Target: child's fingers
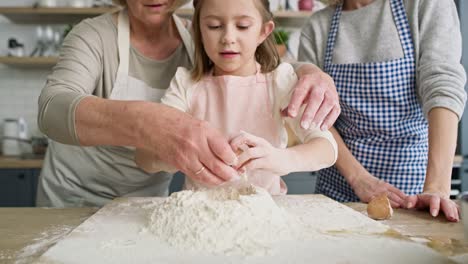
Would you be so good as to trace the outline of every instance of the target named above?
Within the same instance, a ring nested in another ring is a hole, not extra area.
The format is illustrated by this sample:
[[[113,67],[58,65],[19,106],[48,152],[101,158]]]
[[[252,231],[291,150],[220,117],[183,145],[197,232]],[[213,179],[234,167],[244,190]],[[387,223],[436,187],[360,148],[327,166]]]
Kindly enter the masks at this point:
[[[251,146],[249,147],[263,146],[270,145],[270,143],[265,139],[261,137],[258,137],[254,135],[248,133],[244,131],[241,131],[241,133],[245,136],[247,145]]]
[[[250,171],[255,170],[267,168],[266,167],[265,159],[260,158],[258,159],[251,160],[246,163],[244,167],[246,171],[247,170]]]
[[[261,138],[259,138],[250,134],[246,132],[242,132],[241,134],[231,140],[230,144],[233,150],[236,151],[240,149],[242,150],[241,146],[243,145],[247,145],[249,147],[255,147],[263,143]]]
[[[240,169],[241,168],[250,160],[254,160],[260,158],[264,156],[264,152],[263,149],[259,148],[255,147],[257,148],[249,148],[242,153],[238,157],[238,164],[236,169]]]
[[[246,146],[244,137],[241,135],[239,135],[231,140],[230,145],[233,150],[234,151],[236,152],[240,150],[244,150],[240,147],[245,144]]]

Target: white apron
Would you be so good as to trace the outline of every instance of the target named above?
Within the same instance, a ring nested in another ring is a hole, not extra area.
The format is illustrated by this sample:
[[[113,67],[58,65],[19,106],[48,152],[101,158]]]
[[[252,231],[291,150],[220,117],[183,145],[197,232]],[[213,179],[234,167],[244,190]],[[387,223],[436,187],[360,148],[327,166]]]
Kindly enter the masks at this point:
[[[39,182],[37,198],[37,206],[67,207],[86,206],[102,206],[116,197],[128,196],[167,196],[172,174],[163,172],[154,174],[146,173],[137,167],[134,161],[134,148],[130,147],[103,146],[89,147],[66,145],[53,141],[49,146],[45,159]],[[118,41],[119,65],[115,83],[109,98],[115,100],[141,100],[159,102],[166,90],[149,87],[145,82],[129,76],[130,30],[127,12],[124,8],[118,15]],[[190,34],[180,19],[174,14],[173,18],[191,61],[193,64],[193,44]]]

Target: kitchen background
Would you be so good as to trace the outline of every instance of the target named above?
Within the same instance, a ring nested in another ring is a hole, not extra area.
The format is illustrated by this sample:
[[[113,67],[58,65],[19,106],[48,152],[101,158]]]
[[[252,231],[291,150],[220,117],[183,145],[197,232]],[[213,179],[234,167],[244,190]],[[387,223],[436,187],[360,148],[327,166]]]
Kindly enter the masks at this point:
[[[64,32],[70,29],[71,25],[85,18],[109,11],[111,0],[0,0],[0,137],[4,138],[0,142],[0,206],[30,206],[34,204],[35,189],[42,162],[40,153],[44,151],[41,131],[38,130],[36,119],[38,110],[37,99],[53,66]],[[296,58],[301,25],[310,15],[326,5],[317,0],[270,0],[271,8],[275,13],[279,29],[277,36],[281,39],[288,38],[285,59],[290,60]],[[463,156],[468,154],[468,118],[466,114],[460,126],[459,148],[453,175],[453,196],[457,195],[462,190],[468,190],[468,175],[462,183],[463,174],[468,174],[468,165],[463,160]],[[299,173],[285,177],[291,193],[312,193],[315,185],[314,173]],[[468,0],[457,0],[464,37],[464,65],[468,67]],[[5,135],[12,137],[20,136],[27,140],[33,139],[34,150],[26,141],[22,143],[6,138]],[[190,18],[191,3],[182,8],[179,13]],[[180,186],[180,175],[173,186],[174,190]],[[20,128],[18,119],[25,122],[26,127]],[[1,157],[2,149],[4,154],[14,154]],[[26,132],[20,135],[19,130]],[[312,7],[314,11],[306,11]]]
[[[36,100],[45,82],[47,76],[51,68],[49,64],[43,67],[23,65],[24,66],[0,64],[0,76],[2,81],[0,83],[0,121],[6,118],[13,118],[24,117],[28,124],[29,130],[31,135],[39,135],[36,122],[37,110]],[[36,20],[23,21],[34,15],[25,13],[16,15],[3,14],[0,9],[0,56],[7,56],[9,51],[8,45],[10,39],[14,38],[20,43],[24,45],[24,56],[30,55],[40,42],[42,35],[43,42],[47,45],[52,46],[56,46],[55,37],[59,38],[58,42],[60,42],[64,31],[68,26],[47,23],[46,19],[38,16]],[[297,56],[297,49],[299,38],[300,25],[307,17],[305,14],[298,18],[293,15],[289,17],[285,16],[279,20],[281,26],[291,32],[289,41],[289,49],[292,57]],[[54,6],[75,6],[92,5],[93,1],[85,0],[40,0],[39,3],[48,4]],[[0,8],[17,7],[31,7],[38,3],[38,0],[0,0]],[[270,1],[273,9],[276,10],[285,9],[286,1],[280,1]],[[68,19],[66,14],[56,14],[62,21],[71,23],[76,21],[72,18]],[[289,0],[289,6],[294,10],[298,10],[298,1],[293,1]],[[314,11],[324,6],[319,2],[315,4]],[[56,55],[53,47],[46,53]],[[104,4],[112,1],[94,1],[95,3]],[[8,20],[12,17],[20,17],[18,19]],[[191,8],[191,3],[186,6]]]

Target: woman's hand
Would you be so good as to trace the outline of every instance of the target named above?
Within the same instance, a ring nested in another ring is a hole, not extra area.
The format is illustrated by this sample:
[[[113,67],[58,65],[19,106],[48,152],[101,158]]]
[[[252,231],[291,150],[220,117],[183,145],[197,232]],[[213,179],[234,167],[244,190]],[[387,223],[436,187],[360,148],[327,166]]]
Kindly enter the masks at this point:
[[[318,126],[322,130],[328,130],[334,123],[341,111],[338,94],[333,80],[329,75],[322,71],[317,66],[310,64],[304,64],[297,71],[298,81],[294,89],[289,105],[282,112],[283,116],[296,117],[302,105],[306,105],[301,121],[301,125],[304,129],[308,129],[311,126]]]
[[[407,204],[405,203],[407,196],[403,192],[394,186],[386,182],[375,177],[368,173],[355,178],[350,184],[355,193],[360,199],[363,202],[367,203],[371,201],[374,197],[382,193],[386,193],[390,201],[392,207],[396,208],[403,207]]]
[[[288,160],[287,149],[281,149],[273,147],[268,141],[260,137],[257,137],[246,132],[242,131],[239,135],[230,140],[230,145],[235,152],[241,152],[238,158],[238,162],[235,168],[241,172],[260,169],[258,170],[268,171],[270,176],[282,176],[288,174],[290,171],[287,165],[292,164]]]
[[[206,122],[197,120],[191,120],[192,125],[187,125],[180,129],[177,138],[171,142],[171,137],[166,138],[172,147],[172,152],[166,153],[170,159],[174,162],[176,167],[180,168],[182,172],[196,181],[211,185],[217,185],[222,183],[239,177],[236,171],[229,166],[236,163],[236,157],[229,147],[227,139],[220,133]]]
[[[239,178],[238,172],[229,165],[237,164],[237,158],[235,154],[232,150],[227,139],[216,129],[211,126],[205,121],[198,120],[174,108],[155,104],[151,104],[143,108],[141,115],[146,118],[140,123],[141,127],[137,130],[142,132],[139,138],[142,142],[138,147],[143,148],[152,152],[154,156],[153,157],[175,167],[194,180],[209,185],[217,185],[233,179]],[[155,109],[146,109],[149,107],[158,107]]]
[[[435,218],[439,213],[441,209],[444,214],[447,220],[453,222],[458,222],[460,218],[460,209],[458,205],[453,201],[449,199],[449,195],[447,195],[437,192],[424,192],[417,195],[409,196],[406,200],[406,207],[410,209],[412,208],[423,209],[429,209],[430,214]]]
[[[458,116],[450,110],[441,107],[437,107],[430,110],[428,117],[429,127],[429,147],[427,171],[424,186],[423,193],[408,197],[407,204],[407,208],[429,209],[430,214],[434,217],[438,215],[441,209],[448,221],[456,222],[460,220],[459,211],[457,204],[449,199],[450,195],[451,181],[453,163],[453,159],[455,154],[457,138]]]

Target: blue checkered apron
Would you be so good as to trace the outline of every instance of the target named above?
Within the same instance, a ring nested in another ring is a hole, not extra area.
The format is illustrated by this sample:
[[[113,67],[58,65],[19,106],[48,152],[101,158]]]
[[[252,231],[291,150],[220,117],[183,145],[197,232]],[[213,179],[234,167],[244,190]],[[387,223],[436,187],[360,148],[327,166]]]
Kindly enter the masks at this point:
[[[339,94],[342,112],[335,125],[347,146],[359,162],[374,176],[395,186],[407,194],[416,194],[421,192],[424,184],[426,170],[428,146],[428,126],[417,98],[415,86],[415,69],[414,48],[404,5],[402,0],[390,0],[393,15],[398,31],[404,52],[404,58],[381,62],[346,64],[332,64],[332,57],[342,11],[342,5],[338,5],[332,20],[325,58],[325,70],[334,80]],[[317,192],[322,193],[340,202],[359,201],[349,184],[334,166],[320,171],[317,183]]]

